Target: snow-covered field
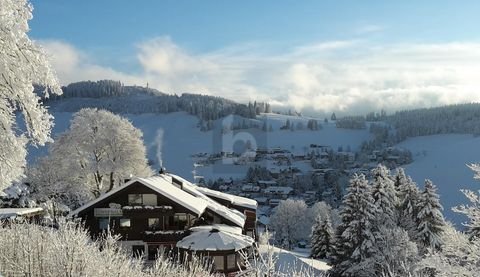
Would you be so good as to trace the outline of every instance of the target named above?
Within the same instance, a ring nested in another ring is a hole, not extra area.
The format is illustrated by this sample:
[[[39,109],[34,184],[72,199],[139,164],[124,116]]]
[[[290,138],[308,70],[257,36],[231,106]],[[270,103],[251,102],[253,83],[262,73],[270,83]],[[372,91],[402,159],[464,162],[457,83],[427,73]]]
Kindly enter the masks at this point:
[[[319,260],[309,258],[310,249],[303,249],[297,248],[292,251],[285,250],[274,246],[260,245],[259,247],[260,253],[266,255],[271,250],[277,258],[277,269],[281,271],[285,271],[289,268],[306,269],[311,269],[317,274],[323,273],[331,268],[325,261]]]
[[[310,144],[316,144],[329,145],[335,149],[341,146],[345,147],[349,146],[353,151],[357,149],[363,140],[368,140],[371,136],[367,130],[355,130],[337,129],[333,123],[326,124],[322,121],[323,129],[316,131],[306,130],[308,118],[273,114],[264,114],[256,121],[262,126],[262,121],[266,120],[268,126],[272,126],[273,132],[264,132],[258,129],[240,130],[234,133],[227,133],[222,138],[220,125],[230,121],[237,122],[244,119],[226,117],[226,119],[218,120],[214,123],[215,127],[212,131],[202,132],[197,126],[198,118],[182,112],[166,114],[152,114],[126,115],[136,127],[142,130],[149,160],[154,162],[153,167],[159,168],[158,160],[161,155],[164,166],[170,171],[191,180],[193,179],[194,162],[190,156],[195,153],[228,151],[231,145],[234,150],[245,137],[253,140],[252,146],[263,147],[281,147],[296,153],[303,153]],[[226,164],[217,164],[213,166],[197,168],[197,174],[203,176],[207,179],[223,177],[244,178],[248,166],[237,166]],[[53,112],[55,119],[54,136],[66,130],[72,117],[72,113],[60,112]],[[279,130],[280,126],[284,125],[288,118],[295,126],[299,121],[303,122],[305,130]],[[36,157],[46,154],[46,147],[38,149],[30,148],[29,162],[33,162]]]
[[[473,179],[473,172],[465,165],[471,163],[480,162],[480,137],[474,137],[471,135],[436,135],[408,139],[398,145],[412,151],[414,162],[406,167],[406,173],[411,176],[423,188],[423,183],[426,178],[431,179],[438,187],[446,218],[459,226],[465,218],[452,211],[450,207],[463,203],[467,203],[467,200],[458,189],[467,188],[474,190],[480,190],[480,182]]]

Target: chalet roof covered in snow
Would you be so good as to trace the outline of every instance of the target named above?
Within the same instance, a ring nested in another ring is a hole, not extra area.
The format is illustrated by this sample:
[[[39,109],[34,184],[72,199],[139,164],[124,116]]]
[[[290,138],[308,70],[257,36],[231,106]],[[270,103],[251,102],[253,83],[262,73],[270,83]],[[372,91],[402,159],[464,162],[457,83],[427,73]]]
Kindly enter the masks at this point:
[[[209,196],[218,198],[229,201],[234,205],[243,207],[256,210],[258,204],[255,200],[247,198],[229,194],[218,191],[213,190],[203,187],[197,187],[198,190],[203,193]]]
[[[43,212],[43,209],[39,207],[35,208],[0,208],[0,219],[5,219],[19,217],[23,216],[34,215]]]
[[[245,215],[234,209],[230,209],[227,207],[213,200],[207,196],[199,190],[200,187],[176,175],[170,174],[164,174],[165,178],[174,178],[182,182],[182,189],[192,195],[207,202],[207,206],[210,210],[227,219],[237,225],[243,227],[245,223]]]
[[[159,176],[154,176],[146,178],[141,178],[135,177],[125,184],[105,194],[70,213],[70,217],[71,216],[75,215],[93,205],[124,189],[137,182],[139,182],[160,194],[172,200],[188,209],[198,215],[204,214],[203,213],[209,204],[206,200],[192,195],[179,188],[172,184],[171,179],[170,181],[162,175]]]
[[[248,236],[243,235],[219,230],[214,228],[210,230],[205,230],[195,231],[190,235],[177,242],[176,246],[180,248],[186,249],[194,251],[220,251],[231,250],[238,251],[245,248],[253,246],[254,239]]]

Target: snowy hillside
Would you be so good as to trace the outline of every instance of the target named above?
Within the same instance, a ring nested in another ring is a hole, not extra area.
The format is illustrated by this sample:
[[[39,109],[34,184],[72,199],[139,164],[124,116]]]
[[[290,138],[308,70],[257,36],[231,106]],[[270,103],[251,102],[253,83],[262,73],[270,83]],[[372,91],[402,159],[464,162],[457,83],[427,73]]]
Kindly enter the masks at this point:
[[[165,114],[154,114],[126,115],[134,125],[142,130],[149,160],[153,163],[154,168],[160,168],[159,159],[163,159],[163,165],[169,170],[187,178],[193,180],[194,161],[191,154],[220,152],[224,146],[221,139],[233,135],[228,133],[222,135],[222,126],[226,123],[239,124],[245,121],[249,124],[261,126],[265,123],[273,131],[265,132],[259,129],[236,130],[252,136],[255,141],[256,147],[279,147],[289,150],[293,153],[303,153],[311,143],[328,145],[335,149],[341,146],[345,147],[349,146],[354,152],[362,142],[372,137],[367,130],[350,130],[336,128],[335,124],[321,122],[322,129],[315,131],[306,129],[293,131],[280,129],[288,119],[293,126],[300,122],[305,126],[310,118],[273,114],[263,114],[255,120],[247,119],[237,116],[231,116],[215,121],[213,130],[205,132],[200,131],[198,127],[198,118],[183,112]],[[408,139],[397,146],[412,150],[414,162],[406,166],[407,174],[411,175],[418,184],[422,186],[425,178],[430,178],[438,186],[447,219],[453,221],[459,226],[463,219],[457,214],[451,211],[451,207],[467,201],[458,189],[463,188],[480,189],[480,184],[472,178],[473,174],[464,164],[480,162],[480,137],[474,137],[470,135],[436,135]],[[243,178],[249,165],[216,164],[215,166],[198,167],[195,171],[206,179],[227,178]],[[55,119],[54,136],[67,129],[73,113],[59,112],[54,112]],[[46,147],[38,149],[31,147],[29,155],[29,162],[33,162],[37,156],[46,155]],[[307,168],[307,165],[295,164],[300,168]]]
[[[459,227],[464,218],[451,210],[451,207],[459,204],[469,202],[459,190],[460,188],[468,188],[476,191],[480,190],[480,182],[473,179],[473,172],[465,165],[471,163],[480,162],[480,137],[474,137],[471,135],[437,135],[412,138],[407,140],[398,145],[412,151],[414,162],[406,167],[406,173],[411,176],[422,188],[424,179],[431,179],[438,187],[446,218],[452,221]]]
[[[163,165],[169,170],[181,176],[191,179],[193,178],[194,162],[191,155],[198,153],[209,153],[222,151],[230,146],[227,144],[233,141],[232,149],[237,149],[237,142],[232,132],[222,135],[222,126],[226,123],[236,123],[244,121],[251,122],[261,126],[265,120],[268,126],[272,126],[272,131],[266,132],[255,128],[237,131],[252,137],[254,142],[251,146],[264,147],[281,147],[289,150],[293,153],[304,153],[310,144],[317,144],[328,145],[335,149],[339,147],[350,147],[353,152],[360,146],[361,142],[372,137],[367,130],[357,130],[337,129],[334,123],[327,123],[321,122],[323,129],[313,131],[306,128],[309,118],[274,114],[262,114],[257,120],[247,119],[237,116],[232,116],[214,121],[214,130],[201,132],[197,125],[199,121],[197,117],[182,112],[165,114],[153,114],[125,115],[137,127],[142,130],[149,160],[153,163],[153,168],[159,168],[159,158],[163,159]],[[204,176],[206,179],[224,177],[244,177],[248,166],[244,165],[227,165],[197,168],[197,174]],[[53,130],[54,137],[68,128],[73,113],[61,112],[53,112],[55,119],[55,126]],[[280,130],[281,126],[288,120],[295,124],[300,122],[306,127],[302,130]],[[38,149],[32,148],[29,154],[29,162],[33,162],[37,156],[46,154],[46,147]]]

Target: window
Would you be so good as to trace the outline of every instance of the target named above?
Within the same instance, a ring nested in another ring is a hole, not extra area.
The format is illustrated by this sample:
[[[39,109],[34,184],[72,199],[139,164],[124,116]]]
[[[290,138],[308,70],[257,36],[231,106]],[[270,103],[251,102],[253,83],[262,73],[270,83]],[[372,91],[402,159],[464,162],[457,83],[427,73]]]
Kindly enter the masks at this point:
[[[120,227],[123,228],[130,228],[131,226],[131,220],[128,218],[120,218]]]
[[[158,230],[163,229],[161,223],[162,223],[160,219],[161,218],[148,218],[148,225],[149,229],[154,230]]]
[[[230,271],[230,269],[234,269],[236,268],[235,255],[236,254],[230,254],[228,255],[227,256],[227,267]]]
[[[156,206],[157,204],[157,195],[153,194],[143,194],[143,205],[147,205]]]
[[[100,230],[104,230],[108,229],[109,223],[109,218],[99,218],[98,221],[99,228]]]
[[[174,216],[174,225],[179,227],[177,228],[180,230],[184,230],[188,223],[187,214],[183,213],[176,213]]]
[[[213,263],[216,270],[224,270],[224,256],[213,256]]]
[[[129,194],[128,197],[128,201],[129,205],[142,205],[142,194]]]
[[[156,206],[157,204],[157,195],[153,194],[129,194],[128,197],[128,201],[129,205],[145,205]]]
[[[172,230],[182,230],[186,229],[187,226],[188,228],[188,221],[187,214],[185,213],[175,213],[175,215],[171,216],[169,216],[168,221],[169,229]]]

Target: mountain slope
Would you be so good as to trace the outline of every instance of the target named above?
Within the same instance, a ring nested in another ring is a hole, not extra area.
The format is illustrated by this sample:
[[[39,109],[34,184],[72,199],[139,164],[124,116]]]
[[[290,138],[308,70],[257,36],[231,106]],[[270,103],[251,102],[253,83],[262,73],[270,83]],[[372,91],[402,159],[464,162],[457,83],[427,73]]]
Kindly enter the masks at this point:
[[[475,137],[471,135],[436,135],[434,136],[427,136],[408,139],[404,142],[400,143],[399,146],[404,147],[412,151],[414,162],[406,166],[406,173],[409,175],[422,187],[425,179],[431,179],[438,188],[438,192],[441,198],[441,202],[444,207],[444,214],[448,220],[453,221],[458,227],[466,218],[452,211],[450,207],[467,202],[467,200],[459,190],[462,188],[466,188],[474,190],[480,190],[480,182],[473,179],[473,172],[465,165],[471,163],[480,162],[480,137]]]

